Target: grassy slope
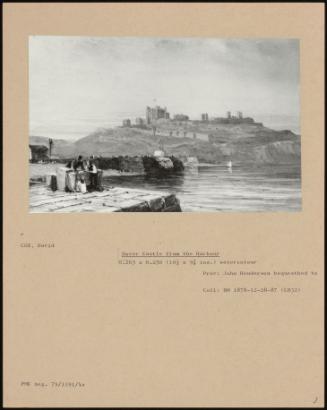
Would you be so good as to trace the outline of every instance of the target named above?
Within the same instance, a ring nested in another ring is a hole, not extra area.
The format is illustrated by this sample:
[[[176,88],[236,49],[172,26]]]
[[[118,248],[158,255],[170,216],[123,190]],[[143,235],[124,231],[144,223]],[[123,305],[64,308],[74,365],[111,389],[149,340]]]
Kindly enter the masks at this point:
[[[168,136],[171,125],[163,123],[158,126],[157,135],[153,136],[151,131],[132,128],[101,129],[73,143],[62,140],[54,140],[53,154],[66,157],[79,154],[87,156],[92,154],[105,156],[132,155],[139,155],[152,154],[162,143],[167,154],[195,156],[202,162],[220,162],[231,158],[234,162],[259,163],[300,163],[300,137],[289,131],[275,131],[262,126],[238,125],[224,125],[192,123],[177,128],[181,130],[185,129],[210,135],[210,141],[182,137]],[[33,143],[42,143],[42,137],[30,137]]]

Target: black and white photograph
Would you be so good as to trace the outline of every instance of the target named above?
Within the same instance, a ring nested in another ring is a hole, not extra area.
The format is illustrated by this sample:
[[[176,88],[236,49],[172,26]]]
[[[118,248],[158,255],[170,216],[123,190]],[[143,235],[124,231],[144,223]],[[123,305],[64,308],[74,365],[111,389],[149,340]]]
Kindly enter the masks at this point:
[[[298,39],[286,38],[223,38],[30,36],[29,43],[29,163],[29,213],[192,212],[298,212],[302,210],[301,189],[301,152],[299,64],[300,44]]]

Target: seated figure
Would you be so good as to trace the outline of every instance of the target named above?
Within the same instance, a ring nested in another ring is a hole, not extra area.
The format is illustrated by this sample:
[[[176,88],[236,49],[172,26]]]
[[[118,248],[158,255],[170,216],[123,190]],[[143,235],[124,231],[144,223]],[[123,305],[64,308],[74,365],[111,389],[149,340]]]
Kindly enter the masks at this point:
[[[85,178],[82,176],[81,176],[77,183],[76,188],[77,191],[83,193],[87,193],[87,190]]]

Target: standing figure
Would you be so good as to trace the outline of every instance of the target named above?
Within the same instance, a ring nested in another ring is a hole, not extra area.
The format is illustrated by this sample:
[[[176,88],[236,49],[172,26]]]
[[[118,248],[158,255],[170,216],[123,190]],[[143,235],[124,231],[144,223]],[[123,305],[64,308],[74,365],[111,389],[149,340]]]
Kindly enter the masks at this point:
[[[79,155],[77,159],[77,160],[74,161],[73,166],[73,167],[75,171],[80,170],[85,170],[85,166],[82,155]]]
[[[80,179],[80,177],[84,175],[84,171],[86,170],[85,163],[83,159],[82,155],[79,155],[77,159],[73,160],[72,164],[71,164],[73,169],[75,172],[75,180],[74,189],[76,192],[77,188],[77,184]]]
[[[90,173],[90,188],[91,190],[95,190],[97,187],[97,169],[96,162],[94,156],[91,156],[91,158],[89,162],[89,169],[88,169]]]

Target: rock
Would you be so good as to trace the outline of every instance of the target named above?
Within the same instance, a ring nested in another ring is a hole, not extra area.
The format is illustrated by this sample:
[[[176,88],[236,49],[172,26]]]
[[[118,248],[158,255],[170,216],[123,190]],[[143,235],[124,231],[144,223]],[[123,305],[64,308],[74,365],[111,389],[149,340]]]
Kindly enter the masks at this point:
[[[179,202],[174,194],[172,194],[166,197],[165,198],[165,207],[168,207],[176,205],[177,202]]]
[[[141,202],[137,201],[129,201],[129,203],[126,202],[120,205],[121,207],[121,211],[124,212],[147,212],[151,211],[151,210],[148,203],[145,201]]]

